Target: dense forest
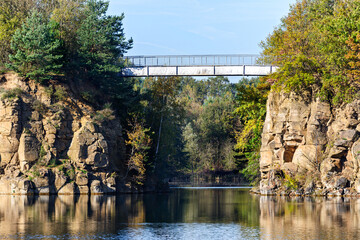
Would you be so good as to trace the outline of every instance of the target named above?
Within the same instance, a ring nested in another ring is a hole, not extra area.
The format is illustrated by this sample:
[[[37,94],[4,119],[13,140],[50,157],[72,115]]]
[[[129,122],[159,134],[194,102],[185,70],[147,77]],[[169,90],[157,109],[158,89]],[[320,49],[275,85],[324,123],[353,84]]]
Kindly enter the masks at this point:
[[[123,16],[107,16],[109,3],[101,0],[2,0],[0,4],[0,69],[2,73],[13,71],[27,79],[31,79],[47,87],[55,82],[68,84],[74,93],[81,96],[82,100],[95,106],[98,110],[95,119],[98,124],[116,117],[122,122],[127,147],[126,178],[138,184],[143,184],[148,179],[159,180],[170,177],[204,173],[230,172],[244,175],[251,181],[256,182],[259,175],[258,153],[261,141],[261,132],[265,114],[265,102],[271,84],[259,79],[243,79],[237,84],[231,84],[226,77],[217,77],[199,80],[189,77],[145,78],[123,78],[119,73],[128,63],[124,62],[122,57],[133,45],[133,39],[126,39],[122,24]],[[52,93],[61,97],[61,90]]]

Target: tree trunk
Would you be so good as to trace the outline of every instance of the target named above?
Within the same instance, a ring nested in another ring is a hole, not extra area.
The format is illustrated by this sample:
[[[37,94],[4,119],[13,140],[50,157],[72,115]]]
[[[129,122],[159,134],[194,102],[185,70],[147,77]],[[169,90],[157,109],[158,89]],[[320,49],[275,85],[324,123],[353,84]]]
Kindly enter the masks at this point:
[[[158,156],[160,142],[161,134],[162,127],[163,117],[163,112],[161,112],[160,124],[158,134],[157,145],[155,154],[155,158],[154,169],[156,169],[157,160]]]

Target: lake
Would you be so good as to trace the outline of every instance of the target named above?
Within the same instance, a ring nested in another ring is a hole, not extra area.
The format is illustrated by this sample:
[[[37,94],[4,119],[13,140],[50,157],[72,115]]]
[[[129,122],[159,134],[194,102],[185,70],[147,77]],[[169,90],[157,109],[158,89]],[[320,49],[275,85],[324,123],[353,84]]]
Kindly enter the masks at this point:
[[[173,188],[171,193],[157,194],[143,194],[108,196],[12,196],[0,196],[0,239],[173,239],[321,239],[360,239],[360,199],[354,198],[292,198],[259,196],[250,194],[248,188]]]

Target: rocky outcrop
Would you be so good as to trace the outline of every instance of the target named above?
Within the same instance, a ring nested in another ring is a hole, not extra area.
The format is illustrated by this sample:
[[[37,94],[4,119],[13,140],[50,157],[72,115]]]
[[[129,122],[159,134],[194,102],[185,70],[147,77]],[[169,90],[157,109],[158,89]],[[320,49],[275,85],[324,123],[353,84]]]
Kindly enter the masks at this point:
[[[260,194],[285,194],[306,195],[310,194],[323,195],[356,195],[360,192],[360,100],[356,100],[351,103],[344,104],[336,109],[328,103],[322,101],[318,98],[305,93],[301,96],[294,93],[285,94],[285,93],[272,91],[269,96],[267,104],[267,113],[263,129],[260,164],[261,178],[259,189]]]
[[[105,119],[100,123],[93,120],[92,116],[97,114],[94,109],[77,98],[66,85],[53,84],[47,87],[43,86],[32,81],[20,78],[13,74],[1,75],[0,91],[0,194],[95,194],[114,193],[120,189],[124,190],[125,183],[121,180],[122,169],[125,159],[125,151],[121,125],[117,119]]]

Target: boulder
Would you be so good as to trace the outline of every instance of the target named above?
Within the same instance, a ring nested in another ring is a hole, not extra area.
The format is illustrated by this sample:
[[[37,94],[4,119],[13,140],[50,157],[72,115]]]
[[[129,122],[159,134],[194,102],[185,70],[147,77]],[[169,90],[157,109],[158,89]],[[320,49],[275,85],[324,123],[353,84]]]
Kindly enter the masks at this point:
[[[69,182],[71,183],[66,183],[58,192],[59,195],[71,195],[78,194],[80,193],[78,187],[75,182]]]
[[[301,168],[305,169],[309,171],[313,171],[317,170],[320,166],[321,157],[317,148],[315,145],[300,145],[296,150],[294,154],[292,162]]]
[[[68,151],[68,155],[74,164],[80,168],[84,168],[87,166],[94,169],[94,170],[109,167],[108,148],[107,143],[101,133],[97,133],[94,124],[87,122],[74,134],[74,136]]]

